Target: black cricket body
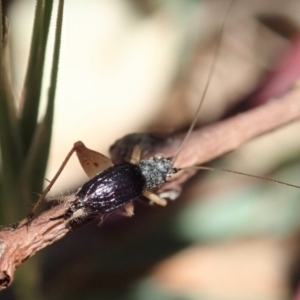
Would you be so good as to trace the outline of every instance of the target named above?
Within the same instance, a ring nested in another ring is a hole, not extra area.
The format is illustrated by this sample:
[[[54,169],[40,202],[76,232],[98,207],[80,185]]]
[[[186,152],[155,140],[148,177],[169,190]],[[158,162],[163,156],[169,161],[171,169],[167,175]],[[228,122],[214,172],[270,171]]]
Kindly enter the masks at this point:
[[[197,118],[209,87],[215,68],[225,23],[227,16],[234,1],[231,1],[229,5],[221,28],[220,29],[218,41],[213,57],[206,83],[193,120],[184,138],[172,157],[166,158],[158,156],[153,156],[148,159],[140,160],[140,150],[136,152],[134,147],[130,162],[118,164],[113,166],[111,160],[103,155],[90,149],[86,148],[82,142],[76,142],[52,180],[41,196],[23,224],[29,224],[39,204],[45,197],[65,166],[72,154],[76,152],[80,162],[87,175],[91,178],[71,197],[66,197],[65,201],[70,203],[69,208],[62,214],[50,220],[65,219],[72,228],[83,223],[90,218],[100,217],[101,221],[109,213],[124,207],[127,216],[131,216],[130,203],[140,196],[144,196],[153,202],[163,206],[166,205],[166,200],[151,192],[167,182],[171,175],[181,170],[173,167],[173,163],[186,144],[196,124]],[[270,181],[298,188],[298,186],[275,180],[235,171],[218,168],[205,167],[201,166],[194,166],[192,168],[212,171],[216,170]],[[91,168],[93,165],[95,169]]]
[[[76,152],[80,162],[88,176],[92,178],[85,183],[71,198],[67,200],[70,204],[69,208],[61,215],[51,219],[53,220],[64,218],[72,227],[83,223],[89,218],[93,218],[99,216],[101,219],[111,212],[125,206],[126,213],[129,216],[126,205],[142,195],[146,197],[151,201],[163,206],[166,200],[151,192],[167,182],[171,175],[181,170],[173,167],[173,162],[181,151],[189,137],[194,127],[214,72],[219,46],[226,17],[233,2],[231,2],[220,30],[219,40],[210,69],[209,75],[193,121],[188,131],[173,157],[165,158],[158,156],[149,157],[149,159],[139,160],[140,153],[133,151],[131,161],[136,163],[123,163],[112,166],[111,160],[99,153],[85,147],[82,142],[77,142],[66,157],[62,165],[54,177],[37,202],[28,218],[30,221],[39,204],[47,194],[69,159],[74,152]],[[100,173],[92,177],[96,173],[88,167],[93,164],[97,167],[99,166],[104,168],[99,168]]]
[[[104,215],[117,209],[132,201],[143,194],[145,191],[155,189],[166,182],[171,175],[180,170],[172,167],[172,158],[164,158],[157,156],[142,160],[136,164],[128,163],[117,164],[111,167],[98,174],[86,182],[78,191],[75,195],[75,199],[69,209],[63,215],[56,218],[72,219],[73,214],[76,220],[76,211],[83,210],[77,221],[79,222],[89,217],[94,217],[98,215]]]
[[[181,169],[174,168],[172,162],[179,154],[189,137],[194,127],[211,80],[215,66],[217,54],[219,48],[218,44],[207,80],[204,91],[201,98],[193,121],[184,139],[172,158],[165,158],[158,156],[154,156],[150,158],[139,161],[135,164],[131,163],[123,163],[110,167],[99,173],[84,184],[75,195],[75,199],[72,201],[71,205],[64,214],[54,218],[52,220],[62,218],[69,221],[70,227],[75,227],[89,218],[98,216],[101,218],[107,214],[119,208],[123,207],[148,191],[154,190],[166,182],[171,175],[179,171]],[[220,33],[219,42],[220,44],[225,18]],[[145,195],[147,198],[152,199]]]

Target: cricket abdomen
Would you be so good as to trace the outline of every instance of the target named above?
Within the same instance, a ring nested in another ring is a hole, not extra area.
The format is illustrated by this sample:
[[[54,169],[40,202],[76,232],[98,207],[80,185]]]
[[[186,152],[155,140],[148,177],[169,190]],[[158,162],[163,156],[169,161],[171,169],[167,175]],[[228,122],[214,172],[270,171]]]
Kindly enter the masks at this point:
[[[120,207],[140,196],[146,189],[146,181],[139,167],[130,163],[123,163],[111,167],[100,173],[85,183],[80,190],[76,193],[78,200],[73,205],[77,206],[76,208],[82,207],[88,213],[96,214],[107,213]]]

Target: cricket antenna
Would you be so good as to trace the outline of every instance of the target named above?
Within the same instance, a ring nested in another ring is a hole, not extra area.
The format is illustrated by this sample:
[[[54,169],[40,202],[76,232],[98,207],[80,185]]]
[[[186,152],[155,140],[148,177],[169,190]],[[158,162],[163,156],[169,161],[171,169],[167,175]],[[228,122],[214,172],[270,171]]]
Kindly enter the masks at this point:
[[[221,168],[216,168],[201,166],[193,166],[191,167],[181,168],[181,170],[194,168],[195,169],[199,170],[218,171],[239,175],[246,176],[251,178],[260,179],[271,182],[287,186],[295,188],[300,189],[300,186],[299,186],[281,181],[264,177],[250,174],[232,170]]]
[[[192,123],[185,137],[172,158],[173,163],[174,162],[179,154],[182,150],[190,136],[196,124],[199,113],[207,93],[209,87],[211,82],[212,77],[214,73],[216,66],[217,58],[220,50],[220,46],[222,41],[222,37],[224,30],[225,24],[228,16],[231,9],[234,4],[235,0],[231,0],[225,14],[222,25],[219,31],[217,40],[217,44],[214,53],[212,61],[210,67],[208,76],[205,85],[204,90],[202,94],[201,99],[198,106]]]

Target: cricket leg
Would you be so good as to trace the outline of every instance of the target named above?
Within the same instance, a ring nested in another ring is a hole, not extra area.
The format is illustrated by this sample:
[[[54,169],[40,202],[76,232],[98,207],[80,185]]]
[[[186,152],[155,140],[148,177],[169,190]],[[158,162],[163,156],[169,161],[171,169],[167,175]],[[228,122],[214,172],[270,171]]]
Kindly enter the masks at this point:
[[[35,213],[36,213],[37,209],[48,193],[57,179],[60,175],[67,163],[72,155],[76,150],[76,144],[74,144],[74,145],[65,158],[63,162],[55,175],[41,195],[37,202],[34,205],[31,211],[24,220],[20,221],[18,228],[26,224],[30,225],[30,221],[31,222],[33,218]]]
[[[164,199],[153,193],[149,191],[145,191],[143,194],[144,196],[153,202],[161,206],[165,206],[167,205],[167,201]]]
[[[26,224],[30,224],[39,206],[46,196],[61,173],[74,152],[76,152],[78,158],[80,162],[82,167],[86,173],[90,178],[101,172],[111,166],[112,166],[111,160],[105,156],[93,150],[89,149],[80,141],[75,143],[63,162],[59,169],[47,187],[43,192],[31,211],[25,219],[21,221],[18,227],[20,227]]]
[[[124,210],[121,209],[117,209],[116,212],[120,215],[127,217],[132,217],[134,214],[134,206],[133,202],[130,202],[124,205]]]

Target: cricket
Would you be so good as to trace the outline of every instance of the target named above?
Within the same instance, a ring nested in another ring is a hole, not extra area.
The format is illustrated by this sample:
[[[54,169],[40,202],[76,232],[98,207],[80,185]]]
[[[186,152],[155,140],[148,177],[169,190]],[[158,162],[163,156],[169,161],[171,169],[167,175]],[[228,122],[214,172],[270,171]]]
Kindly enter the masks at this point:
[[[29,226],[40,204],[44,199],[59,176],[73,153],[75,152],[81,165],[86,174],[90,179],[76,192],[72,195],[63,196],[56,199],[58,203],[69,203],[69,206],[63,214],[53,217],[50,221],[61,219],[65,220],[68,224],[75,228],[88,219],[99,218],[101,224],[108,214],[115,211],[129,217],[133,216],[134,212],[134,201],[140,197],[145,197],[152,203],[162,206],[167,206],[167,200],[156,194],[155,191],[164,184],[172,180],[173,176],[183,168],[176,166],[176,160],[189,138],[195,126],[200,113],[203,102],[208,91],[211,80],[214,73],[221,45],[222,37],[228,15],[234,5],[235,1],[230,1],[224,16],[223,23],[219,31],[218,40],[215,50],[204,90],[201,97],[193,120],[184,138],[173,155],[169,157],[164,157],[158,154],[143,160],[140,146],[136,145],[133,150],[130,161],[114,165],[110,159],[102,154],[88,148],[80,141],[76,142],[66,157],[56,174],[42,194],[26,219],[19,224],[14,225],[14,229],[25,224]],[[192,169],[212,171],[218,171],[260,179],[300,189],[299,186],[277,180],[238,171],[201,166],[184,167],[184,169]]]
[[[169,155],[164,155],[159,152],[149,155],[140,141],[135,135],[128,135],[128,148],[125,155],[123,149],[125,139],[116,142],[110,149],[112,154],[111,158],[85,145],[84,138],[75,142],[67,154],[53,177],[47,180],[46,188],[39,196],[32,209],[28,209],[27,216],[22,220],[13,224],[2,227],[0,231],[0,239],[2,234],[29,236],[28,241],[30,249],[30,237],[40,236],[34,232],[41,230],[41,235],[46,241],[27,252],[18,256],[14,263],[9,266],[9,270],[2,271],[0,255],[0,284],[5,288],[10,285],[15,268],[25,260],[47,245],[52,243],[61,238],[66,234],[96,220],[100,226],[113,214],[118,214],[125,217],[133,217],[135,213],[135,203],[141,200],[149,206],[149,210],[162,207],[168,208],[168,203],[178,198],[186,179],[181,181],[181,175],[185,172],[193,174],[199,171],[224,173],[251,178],[255,180],[262,180],[300,190],[300,185],[294,184],[273,178],[269,178],[235,169],[214,167],[193,163],[187,166],[181,163],[180,157],[189,144],[197,128],[197,122],[201,116],[203,105],[209,92],[212,79],[216,70],[220,50],[222,46],[222,39],[228,21],[235,5],[236,0],[229,0],[225,10],[222,23],[217,33],[217,40],[213,53],[203,90],[200,95],[192,122],[184,132],[179,133],[180,137],[177,142],[171,136],[172,150]],[[49,196],[50,192],[70,160],[76,154],[80,165],[89,179],[77,189],[65,195]],[[43,202],[48,203],[48,209],[40,213],[40,207]],[[9,258],[4,257],[3,261],[8,261]],[[8,240],[17,240],[17,238],[9,238]],[[164,143],[168,144],[167,136]],[[163,188],[170,185],[170,189]],[[113,158],[117,157],[118,162]]]

